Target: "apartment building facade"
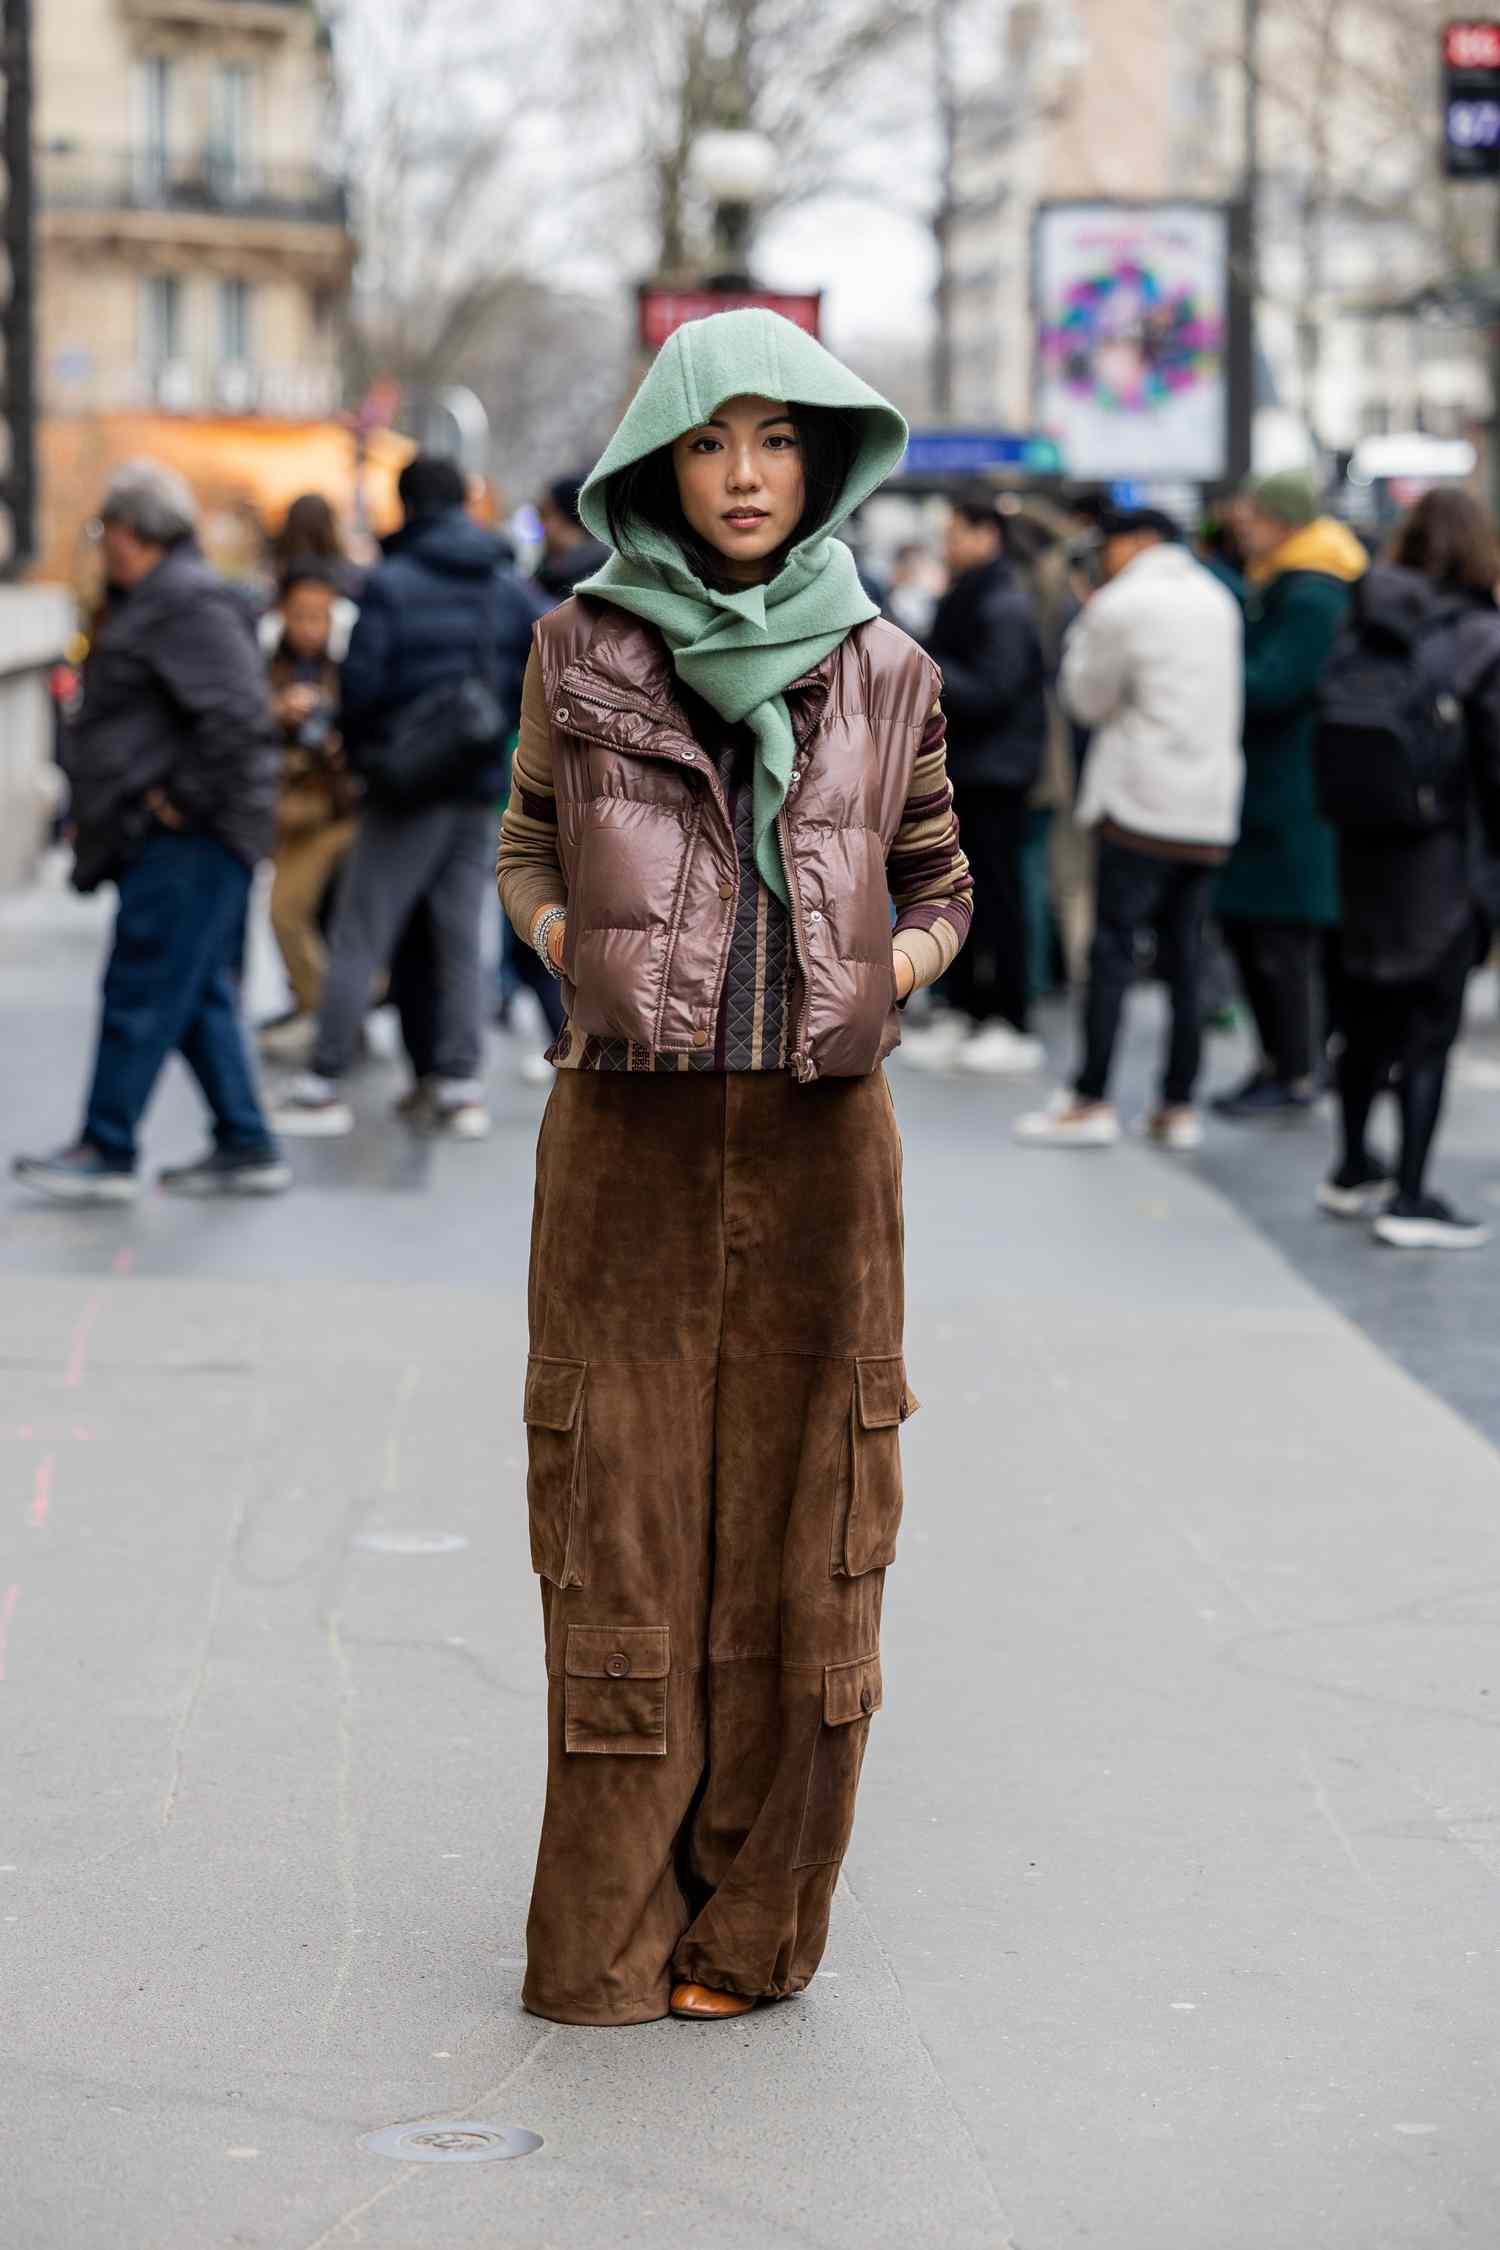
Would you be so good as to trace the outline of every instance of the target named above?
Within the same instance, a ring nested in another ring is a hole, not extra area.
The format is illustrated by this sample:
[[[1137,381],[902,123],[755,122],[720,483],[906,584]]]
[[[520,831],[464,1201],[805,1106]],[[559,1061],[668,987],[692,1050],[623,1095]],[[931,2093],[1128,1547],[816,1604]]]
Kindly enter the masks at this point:
[[[38,373],[41,413],[43,566],[67,574],[77,524],[101,478],[123,452],[160,451],[193,474],[192,448],[232,461],[234,445],[215,446],[215,429],[240,429],[239,454],[266,450],[274,429],[321,425],[339,408],[342,325],[354,249],[330,150],[331,72],[326,36],[314,0],[52,0],[38,12],[35,129],[38,224]]]

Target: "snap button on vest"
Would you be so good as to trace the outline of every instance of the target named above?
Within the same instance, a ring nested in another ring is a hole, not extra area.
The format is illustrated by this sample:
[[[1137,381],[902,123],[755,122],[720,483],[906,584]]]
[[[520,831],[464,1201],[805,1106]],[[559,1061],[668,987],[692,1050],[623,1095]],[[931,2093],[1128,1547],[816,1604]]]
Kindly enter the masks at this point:
[[[569,707],[564,704],[556,706],[554,714],[556,722],[561,725],[566,725],[570,717]]]
[[[708,1045],[708,1033],[701,1028],[692,1032],[692,1044],[695,1049],[700,1049]]]
[[[729,880],[721,881],[718,890],[718,895],[722,901],[727,902],[731,900],[734,894],[734,886]]]
[[[607,1675],[613,1678],[622,1678],[629,1675],[631,1668],[631,1659],[623,1652],[614,1652],[605,1659],[604,1669]]]

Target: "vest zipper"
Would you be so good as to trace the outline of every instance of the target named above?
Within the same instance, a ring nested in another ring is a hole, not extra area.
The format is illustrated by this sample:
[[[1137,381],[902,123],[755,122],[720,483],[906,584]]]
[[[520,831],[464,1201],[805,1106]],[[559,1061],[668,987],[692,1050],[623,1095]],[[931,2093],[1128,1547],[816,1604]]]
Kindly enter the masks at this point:
[[[790,822],[784,807],[777,820],[777,830],[787,880],[793,941],[803,980],[803,996],[793,1036],[793,1051],[790,1059],[795,1079],[802,1084],[812,1083],[818,1076],[817,1068],[805,1050],[804,1035],[810,1008],[810,981],[800,889],[792,855]]]

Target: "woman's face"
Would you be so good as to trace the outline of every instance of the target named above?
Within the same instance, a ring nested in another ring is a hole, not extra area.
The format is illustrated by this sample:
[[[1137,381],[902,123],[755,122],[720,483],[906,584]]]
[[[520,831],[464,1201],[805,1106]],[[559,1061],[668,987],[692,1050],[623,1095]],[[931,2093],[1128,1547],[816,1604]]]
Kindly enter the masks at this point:
[[[332,625],[334,589],[312,580],[302,580],[288,588],[282,602],[283,640],[297,658],[308,660],[324,657],[328,648]]]
[[[723,558],[727,578],[750,585],[766,578],[772,554],[793,536],[804,511],[805,487],[801,444],[786,402],[741,395],[717,407],[710,419],[675,440],[672,450],[680,502],[689,526]]]

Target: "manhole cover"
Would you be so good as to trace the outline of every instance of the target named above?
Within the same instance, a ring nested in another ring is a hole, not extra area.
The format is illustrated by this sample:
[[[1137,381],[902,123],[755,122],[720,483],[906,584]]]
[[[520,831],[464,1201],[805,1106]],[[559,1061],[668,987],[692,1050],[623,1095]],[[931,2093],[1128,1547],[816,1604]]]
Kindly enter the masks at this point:
[[[361,2137],[361,2148],[404,2162],[467,2162],[511,2159],[528,2156],[543,2145],[542,2137],[526,2129],[473,2120],[438,2120],[388,2127]]]
[[[404,1556],[449,1553],[465,1548],[469,1542],[464,1535],[440,1532],[392,1531],[356,1534],[354,1545],[366,1551]]]

